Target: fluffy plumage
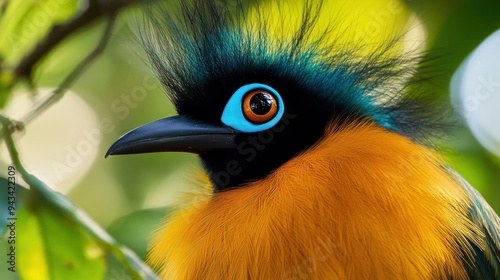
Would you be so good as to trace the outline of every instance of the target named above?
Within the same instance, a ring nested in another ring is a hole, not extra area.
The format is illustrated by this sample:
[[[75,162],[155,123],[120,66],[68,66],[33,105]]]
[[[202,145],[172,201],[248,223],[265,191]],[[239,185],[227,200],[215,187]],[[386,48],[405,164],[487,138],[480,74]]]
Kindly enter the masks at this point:
[[[205,197],[204,201],[179,213],[156,234],[150,256],[150,262],[160,268],[165,279],[448,279],[467,279],[467,271],[461,262],[473,249],[467,249],[468,239],[483,248],[478,228],[467,219],[467,209],[470,202],[464,190],[440,165],[440,157],[400,136],[365,122],[342,127],[332,127],[314,147],[289,161],[266,178],[249,184],[245,187]]]
[[[404,30],[382,28],[376,35],[365,40],[351,25],[357,22],[343,6],[334,1],[237,1],[209,0],[205,1],[168,1],[166,6],[151,6],[141,39],[150,61],[179,113],[217,125],[227,101],[237,88],[249,83],[264,83],[278,90],[285,103],[286,111],[277,131],[272,130],[241,135],[235,140],[240,146],[265,134],[273,139],[253,152],[245,149],[217,150],[202,154],[201,159],[216,193],[172,217],[157,234],[152,244],[150,259],[167,279],[465,279],[492,279],[499,276],[499,219],[477,193],[467,184],[460,185],[457,179],[444,168],[441,158],[419,144],[433,137],[442,126],[441,116],[418,89],[422,78],[415,77],[418,57],[403,50]],[[218,175],[225,170],[229,161],[237,162],[242,171],[223,181]],[[388,26],[402,21],[388,17]],[[379,0],[365,3],[383,3]]]
[[[338,27],[333,19],[325,25],[325,17],[337,14],[329,9],[338,8],[333,1],[282,1],[243,1],[211,0],[206,1],[181,1],[167,5],[150,7],[146,27],[142,33],[142,42],[153,67],[177,108],[179,114],[188,114],[218,123],[222,109],[231,94],[243,84],[257,80],[287,88],[283,92],[287,95],[317,96],[327,108],[329,120],[343,118],[347,116],[369,118],[387,128],[417,140],[431,136],[435,128],[442,128],[436,120],[436,108],[418,99],[423,97],[422,92],[412,89],[421,80],[415,81],[403,89],[399,83],[406,81],[396,79],[415,75],[419,55],[403,52],[401,41],[404,32],[396,27],[380,36],[388,41],[378,45],[370,41],[346,42],[340,37],[356,33],[355,28]],[[293,18],[289,14],[291,7],[298,9],[299,18]]]
[[[247,164],[248,155],[239,151],[217,151],[213,154],[202,155],[202,160],[217,190],[234,187],[242,183],[262,178],[298,153],[314,144],[323,134],[328,123],[335,119],[338,124],[349,118],[369,119],[390,130],[406,136],[421,143],[443,128],[442,112],[438,112],[418,89],[420,78],[416,78],[408,85],[408,80],[416,71],[418,56],[404,53],[402,39],[404,32],[397,28],[383,30],[370,39],[351,40],[357,32],[352,27],[346,26],[344,22],[356,23],[356,18],[349,21],[342,14],[335,12],[339,5],[334,1],[211,1],[170,1],[166,6],[152,6],[148,13],[148,19],[141,38],[150,61],[179,113],[216,124],[220,124],[220,116],[229,97],[242,85],[256,82],[263,83],[275,88],[286,100],[286,117],[294,116],[294,121],[266,147],[266,157],[253,158],[251,165]],[[232,158],[240,162],[244,170],[241,174],[232,177],[230,182],[218,182],[217,174],[226,169],[226,158]],[[259,136],[254,134],[238,140],[241,144],[250,138]],[[404,24],[391,18],[388,24]],[[338,22],[332,19],[332,15],[340,17]]]

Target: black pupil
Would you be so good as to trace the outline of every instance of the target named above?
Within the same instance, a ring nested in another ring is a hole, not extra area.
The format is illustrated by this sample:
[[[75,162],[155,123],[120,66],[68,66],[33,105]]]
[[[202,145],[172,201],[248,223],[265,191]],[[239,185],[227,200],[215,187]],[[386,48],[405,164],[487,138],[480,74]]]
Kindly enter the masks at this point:
[[[250,107],[253,113],[257,115],[263,115],[267,114],[271,110],[273,102],[272,97],[268,94],[262,93],[258,93],[253,96],[250,100]]]

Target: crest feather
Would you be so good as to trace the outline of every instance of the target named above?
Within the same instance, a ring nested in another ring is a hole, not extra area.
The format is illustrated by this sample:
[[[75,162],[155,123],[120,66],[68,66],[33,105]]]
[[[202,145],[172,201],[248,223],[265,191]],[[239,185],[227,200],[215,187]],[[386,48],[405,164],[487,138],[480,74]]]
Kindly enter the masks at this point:
[[[298,1],[291,4],[287,1],[249,1],[209,0],[205,1],[170,1],[164,4],[152,4],[147,6],[145,20],[140,39],[152,66],[180,114],[191,113],[202,110],[200,104],[209,104],[211,100],[227,100],[238,87],[256,77],[290,84],[321,96],[330,107],[332,112],[331,120],[347,117],[351,119],[369,118],[382,126],[421,143],[436,136],[448,126],[443,110],[436,106],[435,98],[423,92],[424,85],[430,78],[417,75],[418,69],[426,62],[419,62],[426,54],[405,53],[403,46],[404,29],[395,29],[381,35],[386,41],[378,44],[370,41],[347,42],[345,38],[355,37],[356,29],[342,24],[343,12],[332,10],[331,1]],[[223,105],[216,104],[212,110],[220,112]],[[295,5],[295,14],[289,15],[290,5]],[[212,121],[218,121],[214,114]]]

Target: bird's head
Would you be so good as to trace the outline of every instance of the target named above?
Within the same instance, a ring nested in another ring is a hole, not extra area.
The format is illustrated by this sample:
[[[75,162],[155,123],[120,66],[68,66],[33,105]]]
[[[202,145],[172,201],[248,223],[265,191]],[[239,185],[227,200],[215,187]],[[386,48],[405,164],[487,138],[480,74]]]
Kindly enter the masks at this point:
[[[142,32],[141,39],[153,67],[180,115],[149,123],[126,134],[112,145],[106,155],[172,151],[192,152],[199,155],[216,191],[239,187],[248,182],[264,178],[296,155],[305,151],[319,141],[329,126],[340,127],[355,121],[367,121],[418,141],[435,122],[427,121],[427,110],[419,106],[408,87],[402,86],[402,80],[393,77],[407,77],[415,71],[414,57],[401,56],[400,35],[379,34],[375,37],[386,42],[375,48],[368,41],[354,46],[342,39],[342,28],[331,22],[326,24],[319,5],[306,0],[296,14],[278,14],[286,4],[251,1],[235,4],[223,1],[194,1],[160,8],[154,7],[149,12],[150,21]]]

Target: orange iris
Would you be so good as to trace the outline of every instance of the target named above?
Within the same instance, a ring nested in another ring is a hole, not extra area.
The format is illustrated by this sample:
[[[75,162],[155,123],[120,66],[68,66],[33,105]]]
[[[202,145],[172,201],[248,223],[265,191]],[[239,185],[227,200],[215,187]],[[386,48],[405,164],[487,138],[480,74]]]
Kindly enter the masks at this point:
[[[243,102],[243,113],[246,118],[251,122],[255,124],[260,124],[265,123],[273,119],[277,115],[278,109],[278,102],[272,94],[265,90],[261,89],[257,89],[249,92],[245,95]]]

